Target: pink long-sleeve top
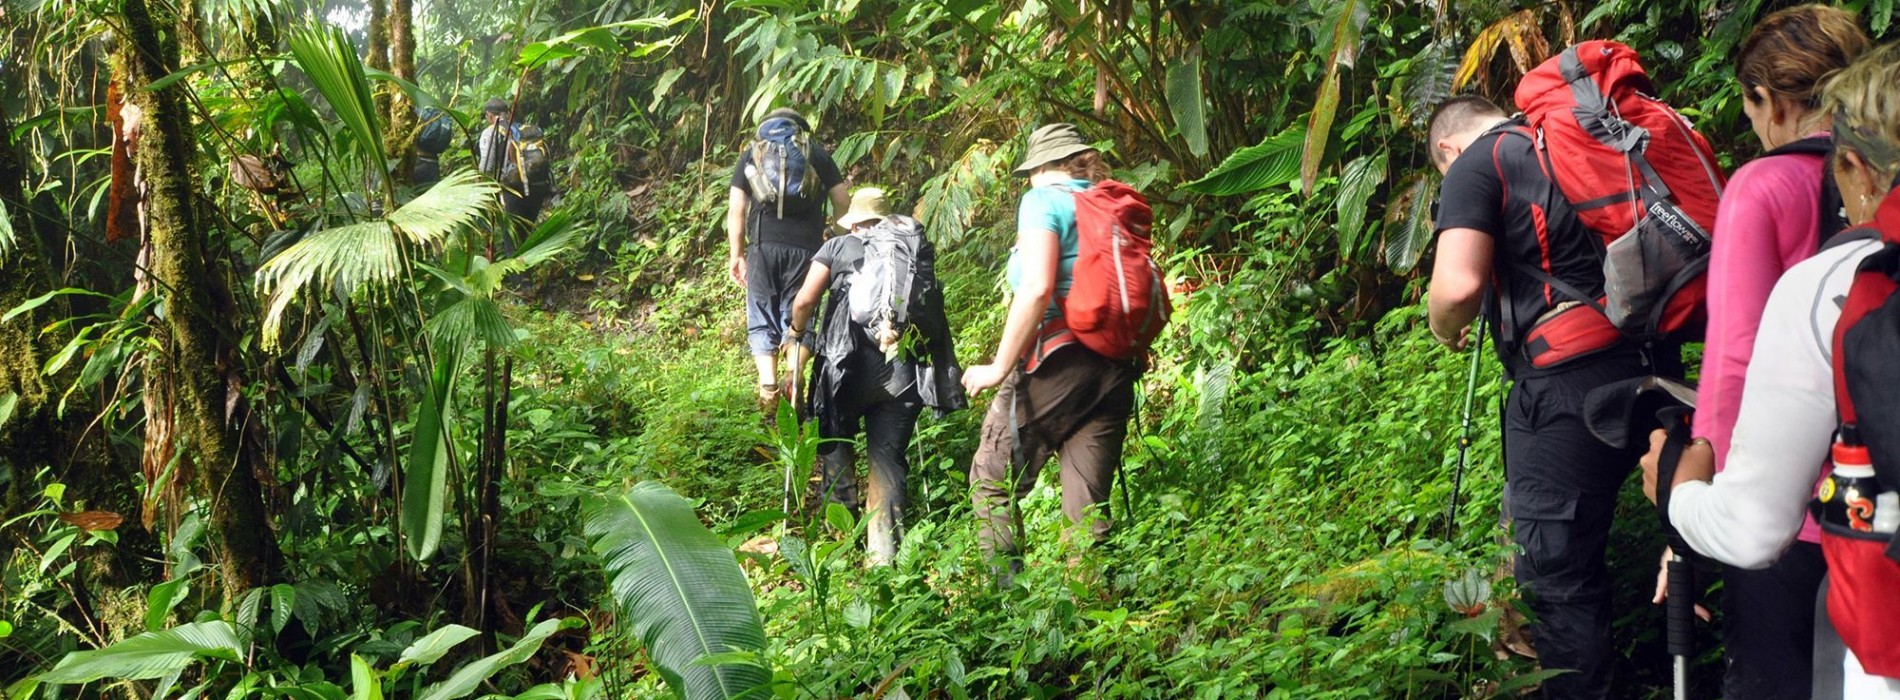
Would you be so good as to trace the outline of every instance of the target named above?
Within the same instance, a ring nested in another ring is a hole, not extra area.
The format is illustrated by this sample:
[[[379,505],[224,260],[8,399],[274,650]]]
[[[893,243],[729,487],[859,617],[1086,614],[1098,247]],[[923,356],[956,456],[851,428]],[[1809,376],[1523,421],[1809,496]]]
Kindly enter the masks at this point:
[[[1741,404],[1745,378],[1763,313],[1772,289],[1785,271],[1814,254],[1819,246],[1819,202],[1824,160],[1820,155],[1792,154],[1757,159],[1744,165],[1733,176],[1719,203],[1708,275],[1708,320],[1693,433],[1712,442],[1718,472],[1724,467]],[[1819,529],[1809,517],[1798,538],[1808,542],[1819,542]]]

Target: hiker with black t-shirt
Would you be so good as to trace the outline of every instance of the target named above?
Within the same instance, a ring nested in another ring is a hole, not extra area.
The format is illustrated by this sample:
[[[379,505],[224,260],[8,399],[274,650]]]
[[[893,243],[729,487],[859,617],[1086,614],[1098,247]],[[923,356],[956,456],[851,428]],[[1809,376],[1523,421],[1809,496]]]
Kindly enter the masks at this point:
[[[1504,417],[1506,480],[1504,508],[1521,551],[1515,561],[1515,576],[1537,618],[1532,633],[1544,667],[1571,671],[1545,681],[1546,698],[1609,698],[1614,653],[1610,641],[1610,578],[1604,557],[1618,491],[1635,465],[1641,449],[1611,448],[1592,434],[1583,420],[1584,395],[1595,387],[1651,374],[1638,347],[1611,329],[1587,347],[1548,347],[1523,340],[1533,330],[1567,313],[1596,314],[1592,308],[1552,290],[1556,286],[1520,270],[1526,264],[1594,299],[1603,294],[1605,279],[1595,233],[1585,226],[1541,167],[1531,139],[1507,132],[1513,123],[1501,109],[1480,97],[1457,97],[1444,103],[1433,113],[1429,133],[1433,162],[1445,175],[1440,192],[1436,260],[1428,293],[1429,325],[1437,341],[1459,351],[1469,342],[1468,327],[1484,308],[1502,360],[1514,379]]]
[[[793,301],[804,280],[811,257],[824,242],[830,211],[844,211],[849,198],[844,179],[828,153],[810,138],[811,124],[795,110],[781,108],[768,113],[736,164],[731,180],[727,224],[729,278],[746,289],[747,339],[757,367],[757,391],[762,410],[771,411],[782,392],[775,365],[777,353],[786,339]],[[792,344],[793,365],[802,367],[812,344],[808,338]]]
[[[860,496],[853,441],[862,431],[868,451],[869,479],[862,506],[867,522],[867,551],[872,565],[891,565],[899,546],[907,503],[907,451],[921,409],[930,407],[942,414],[968,406],[940,288],[934,272],[934,250],[914,218],[890,215],[881,188],[864,188],[853,194],[849,210],[837,223],[852,233],[828,240],[815,255],[794,304],[788,334],[792,343],[809,334],[818,336],[809,411],[820,427],[821,490],[825,499],[857,510]],[[821,296],[826,297],[823,327],[813,331]]]

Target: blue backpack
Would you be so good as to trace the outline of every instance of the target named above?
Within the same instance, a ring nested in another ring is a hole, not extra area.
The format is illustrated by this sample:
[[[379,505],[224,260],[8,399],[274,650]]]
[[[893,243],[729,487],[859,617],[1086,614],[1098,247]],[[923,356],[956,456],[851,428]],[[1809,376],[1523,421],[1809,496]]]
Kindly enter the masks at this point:
[[[448,115],[440,109],[430,107],[420,110],[418,117],[421,124],[416,137],[416,146],[422,152],[429,155],[440,155],[452,146],[456,124]]]
[[[783,218],[786,199],[810,200],[820,188],[816,172],[810,165],[808,156],[811,148],[809,136],[794,119],[780,117],[767,120],[761,124],[749,149],[751,164],[745,176],[758,203],[776,205],[778,217]]]

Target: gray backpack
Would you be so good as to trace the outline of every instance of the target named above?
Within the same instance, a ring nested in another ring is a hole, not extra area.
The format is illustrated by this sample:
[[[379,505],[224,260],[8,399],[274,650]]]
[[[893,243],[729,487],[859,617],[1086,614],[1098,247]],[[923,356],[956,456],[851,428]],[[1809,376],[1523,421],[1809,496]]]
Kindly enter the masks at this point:
[[[851,322],[865,331],[887,355],[893,353],[904,331],[922,311],[928,286],[934,283],[934,249],[925,238],[920,224],[908,216],[892,215],[859,236],[863,239],[864,256],[858,269],[851,277],[847,300]]]

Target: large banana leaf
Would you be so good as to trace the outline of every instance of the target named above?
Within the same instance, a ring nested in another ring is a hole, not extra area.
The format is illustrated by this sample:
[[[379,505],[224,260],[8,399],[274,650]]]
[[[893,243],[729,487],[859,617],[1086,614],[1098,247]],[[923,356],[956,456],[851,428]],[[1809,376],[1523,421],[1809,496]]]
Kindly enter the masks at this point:
[[[1167,69],[1166,84],[1169,107],[1181,137],[1188,144],[1190,152],[1196,156],[1207,156],[1209,148],[1205,119],[1203,83],[1200,72],[1201,60],[1198,49],[1177,60]]]
[[[165,630],[141,634],[101,649],[70,653],[52,669],[36,678],[39,682],[50,684],[80,684],[105,679],[141,680],[157,679],[180,671],[199,659],[219,659],[238,663],[243,656],[246,643],[236,627],[229,622],[215,620],[183,625]]]
[[[1341,97],[1341,81],[1340,68],[1353,68],[1361,46],[1362,31],[1370,15],[1368,0],[1340,0],[1325,19],[1325,31],[1321,34],[1322,52],[1327,55],[1326,72],[1308,122],[1304,155],[1300,172],[1304,190],[1310,193],[1314,186],[1323,160]]]
[[[1299,176],[1300,160],[1300,148],[1305,136],[1303,128],[1294,126],[1253,146],[1240,149],[1231,154],[1217,167],[1199,179],[1184,185],[1185,189],[1204,194],[1220,196],[1249,193],[1286,184]]]
[[[675,692],[688,700],[757,696],[770,681],[770,671],[758,664],[697,664],[707,656],[762,652],[766,644],[762,624],[751,590],[733,552],[700,523],[689,502],[658,482],[642,482],[623,493],[587,499],[584,525],[593,549],[602,556],[622,620],[631,620],[654,665]]]
[[[1425,170],[1410,175],[1396,187],[1386,210],[1386,230],[1385,262],[1397,274],[1407,274],[1416,266],[1430,242],[1435,226],[1431,212],[1431,203],[1435,200],[1439,179],[1435,171]]]
[[[1339,195],[1337,202],[1339,238],[1342,257],[1348,259],[1357,258],[1365,238],[1366,228],[1365,222],[1371,199],[1385,179],[1387,167],[1387,157],[1383,152],[1375,156],[1362,156],[1347,165],[1341,177]]]

